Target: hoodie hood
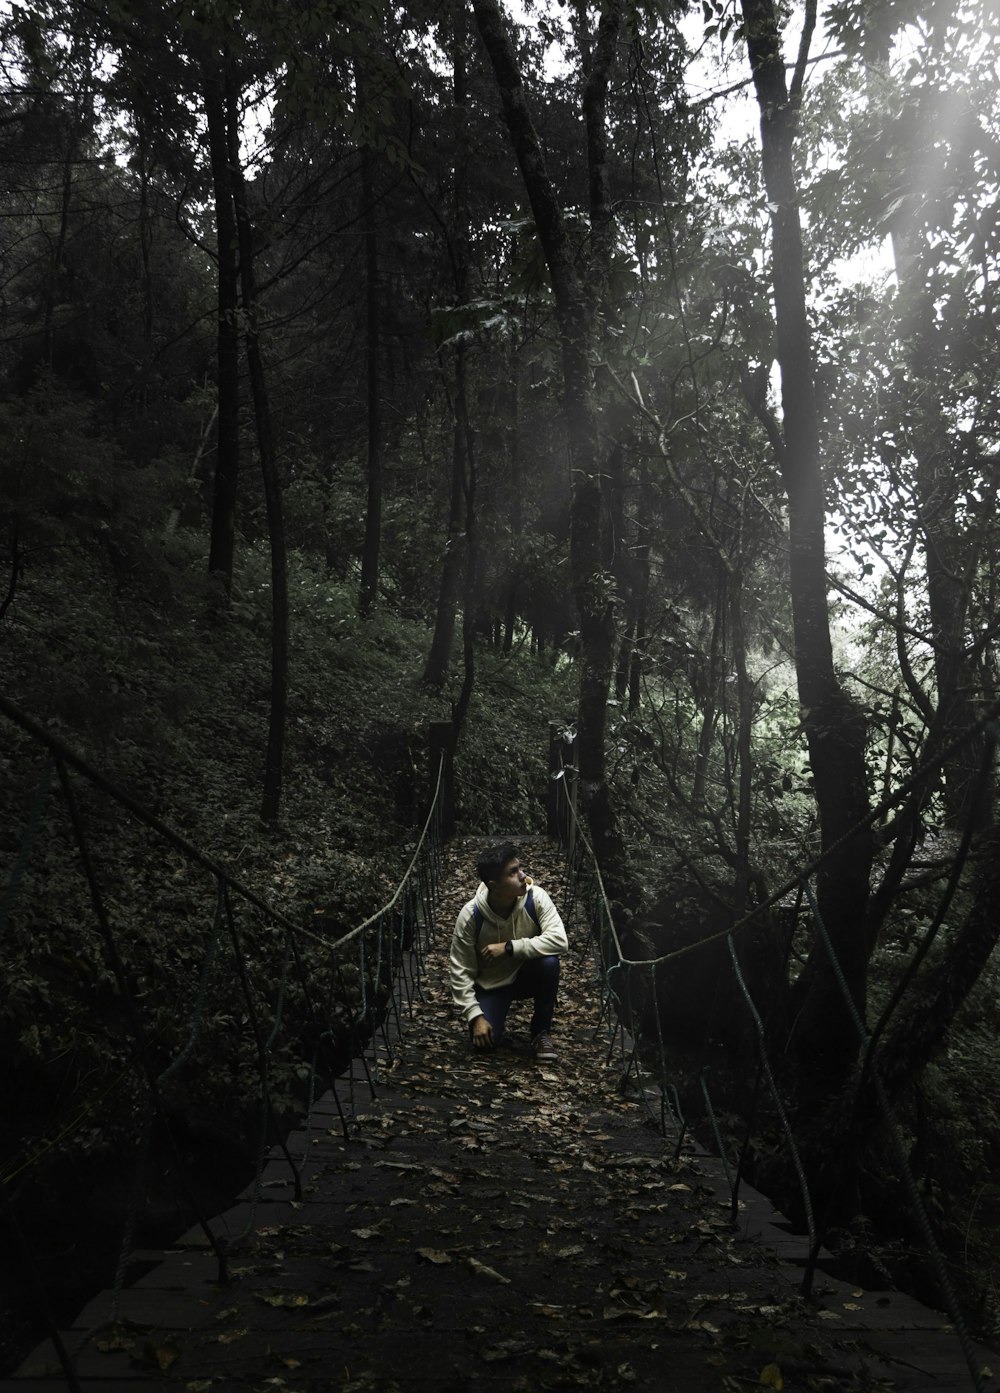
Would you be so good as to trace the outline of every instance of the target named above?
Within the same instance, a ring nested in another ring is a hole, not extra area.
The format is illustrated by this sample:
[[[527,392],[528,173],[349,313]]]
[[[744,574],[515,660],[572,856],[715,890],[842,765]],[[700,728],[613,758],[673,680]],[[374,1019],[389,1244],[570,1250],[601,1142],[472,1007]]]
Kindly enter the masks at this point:
[[[495,924],[507,923],[518,908],[523,907],[527,894],[533,883],[531,876],[525,876],[525,892],[514,903],[508,915],[501,918],[493,911],[488,902],[488,888],[484,881],[480,883],[476,892],[475,901],[486,921]]]

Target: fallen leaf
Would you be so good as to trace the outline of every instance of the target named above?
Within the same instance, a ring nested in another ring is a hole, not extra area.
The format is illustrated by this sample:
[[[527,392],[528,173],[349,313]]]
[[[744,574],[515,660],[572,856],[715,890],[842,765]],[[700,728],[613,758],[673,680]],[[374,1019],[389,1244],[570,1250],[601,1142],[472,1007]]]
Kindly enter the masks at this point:
[[[273,1307],[300,1307],[309,1305],[309,1296],[302,1293],[258,1293],[258,1299]]]
[[[603,1320],[610,1321],[625,1319],[635,1319],[646,1320],[666,1318],[666,1313],[655,1308],[645,1308],[620,1306],[605,1307],[603,1311]]]
[[[246,1336],[248,1332],[248,1328],[237,1328],[220,1334],[217,1338],[218,1343],[229,1344]]]
[[[524,1351],[530,1347],[527,1342],[517,1339],[508,1339],[484,1350],[481,1357],[487,1362],[498,1362],[509,1358]]]
[[[759,1384],[779,1391],[784,1389],[785,1386],[780,1369],[776,1364],[772,1363],[764,1367],[761,1372],[758,1379]]]
[[[145,1360],[162,1371],[167,1371],[179,1356],[181,1351],[178,1346],[171,1344],[156,1346],[147,1341],[143,1352]]]
[[[453,1261],[452,1257],[445,1251],[426,1247],[421,1247],[416,1250],[419,1255],[427,1261],[437,1265],[447,1264]]]
[[[95,1348],[102,1352],[110,1352],[124,1350],[133,1348],[135,1343],[134,1339],[121,1332],[110,1335],[103,1339],[94,1341]]]
[[[538,1315],[542,1316],[548,1319],[558,1320],[564,1318],[564,1311],[562,1307],[543,1303],[532,1303],[530,1308]]]
[[[510,1284],[510,1279],[504,1276],[491,1267],[470,1256],[467,1260],[469,1266],[476,1274],[488,1277],[493,1280],[503,1284]]]

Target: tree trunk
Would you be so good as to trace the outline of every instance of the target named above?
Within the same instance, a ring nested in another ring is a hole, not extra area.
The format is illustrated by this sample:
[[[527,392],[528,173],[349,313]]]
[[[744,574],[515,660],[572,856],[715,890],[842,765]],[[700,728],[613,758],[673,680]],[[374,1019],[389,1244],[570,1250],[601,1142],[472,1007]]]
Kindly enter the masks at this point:
[[[580,684],[577,752],[581,784],[598,858],[620,854],[605,776],[605,738],[608,696],[614,674],[615,626],[613,586],[604,566],[604,525],[601,482],[602,464],[591,356],[594,339],[594,320],[586,289],[578,274],[563,215],[529,111],[519,71],[496,0],[472,0],[478,28],[494,71],[507,125],[549,271],[559,328],[564,386],[564,404],[572,481],[570,554],[573,589],[580,620]],[[609,217],[602,165],[604,103],[620,18],[620,5],[614,0],[602,14],[598,45],[600,52],[584,87],[592,204],[592,237],[598,253],[606,248]]]
[[[51,370],[54,357],[56,309],[63,300],[66,275],[66,256],[74,187],[74,172],[79,156],[81,140],[85,138],[85,114],[92,105],[87,87],[77,86],[63,122],[63,137],[64,141],[60,187],[59,218],[55,241],[52,247],[45,284],[43,307],[43,363],[45,368]],[[86,40],[75,33],[72,40],[72,57],[80,61]]]
[[[366,275],[367,397],[367,415],[368,425],[366,522],[358,606],[362,616],[368,615],[375,603],[378,588],[382,502],[382,437],[380,359],[380,324],[378,294],[378,246],[372,152],[366,146],[361,153],[361,183]]]
[[[747,648],[744,619],[742,582],[738,574],[727,580],[733,663],[736,675],[737,697],[737,774],[735,837],[736,862],[733,907],[734,918],[740,919],[748,908],[751,865],[752,798],[753,766],[752,742],[753,726],[753,685],[747,665]]]
[[[153,361],[154,304],[152,266],[152,216],[150,206],[150,173],[148,151],[146,118],[140,111],[136,116],[139,172],[139,239],[142,270],[143,330],[143,355],[138,400],[140,412],[144,415],[148,406],[150,373]]]
[[[690,799],[693,810],[700,811],[704,809],[706,798],[708,773],[712,746],[718,720],[720,693],[723,689],[724,674],[722,670],[725,627],[725,611],[724,594],[721,587],[718,592],[712,622],[706,678],[699,705],[701,720]]]
[[[465,549],[463,542],[466,482],[464,442],[457,421],[453,425],[452,470],[448,536],[442,566],[438,595],[434,633],[423,676],[423,682],[436,687],[442,687],[448,674]],[[463,345],[456,348],[456,374],[458,360],[464,353]]]
[[[628,709],[630,716],[638,713],[641,699],[643,660],[649,641],[647,626],[650,579],[650,520],[652,509],[648,470],[644,461],[639,469],[639,507],[637,517],[637,537],[634,561],[634,582],[633,639],[629,658],[628,681]]]
[[[454,423],[448,533],[440,580],[434,633],[423,676],[424,683],[442,687],[448,675],[463,564],[470,551],[470,542],[465,528],[468,509],[467,493],[470,483],[466,475],[466,451],[468,436],[462,425],[459,397],[464,401],[465,381],[465,345],[460,340],[456,346],[455,377],[456,402]],[[464,304],[467,298],[468,268],[468,240],[467,146],[468,142],[466,53],[468,39],[465,0],[457,0],[454,17],[453,90],[455,121],[455,146],[452,262],[457,305]]]
[[[776,0],[742,0],[747,45],[761,118],[762,167],[772,225],[772,274],[783,415],[781,469],[788,502],[791,594],[797,686],[821,828],[821,847],[828,855],[817,877],[819,909],[855,1009],[864,1016],[868,952],[864,927],[873,844],[868,831],[839,844],[852,825],[869,812],[864,754],[866,726],[862,713],[836,680],[830,636],[824,541],[825,514],[811,340],[806,308],[804,258],[793,152],[813,8],[807,15],[807,33],[790,88],[787,84]],[[822,946],[817,942],[808,967],[799,978],[794,1044],[804,1085],[821,1095],[843,1082],[856,1060],[856,1047],[849,1011]]]
[[[967,614],[975,559],[964,544],[956,517],[958,487],[951,435],[937,388],[938,361],[936,312],[932,293],[924,277],[924,268],[912,234],[899,227],[891,239],[903,321],[902,334],[910,369],[908,379],[919,390],[919,414],[923,428],[916,444],[916,488],[924,549],[937,697],[942,712],[941,741],[947,744],[977,720],[974,698],[979,686],[966,648]],[[944,765],[943,799],[948,823],[955,828],[963,826],[970,808],[970,797],[986,736],[982,735],[961,747]],[[981,811],[988,817],[988,802]]]
[[[467,399],[464,356],[460,350],[456,360],[456,433],[462,436],[467,469],[465,493],[465,578],[462,631],[463,643],[463,683],[453,714],[454,741],[456,747],[463,731],[473,693],[475,674],[475,623],[479,605],[478,584],[478,553],[476,519],[476,466]]]
[[[912,1084],[922,1070],[940,1051],[956,1014],[980,976],[1000,938],[1000,829],[993,827],[980,841],[977,858],[982,868],[973,904],[964,923],[949,944],[946,952],[927,968],[916,989],[908,994],[878,1054],[879,1078],[890,1097]]]
[[[282,792],[289,669],[287,556],[284,529],[281,485],[278,478],[275,444],[260,338],[259,299],[255,280],[253,232],[239,152],[240,102],[235,73],[230,65],[227,75],[227,137],[238,237],[247,360],[252,393],[259,455],[262,471],[271,559],[272,609],[271,638],[271,671],[269,728],[260,816],[265,825],[273,825],[278,819]]]
[[[507,414],[507,437],[509,441],[509,456],[512,542],[510,552],[510,574],[506,595],[502,651],[506,656],[512,652],[518,612],[517,606],[520,589],[520,578],[517,568],[523,525],[523,491],[521,473],[520,446],[519,399],[516,369],[512,364],[509,410]]]
[[[208,569],[222,580],[227,594],[231,590],[235,544],[235,521],[239,459],[239,355],[237,230],[228,146],[223,65],[224,59],[202,68],[216,221],[217,266],[217,371],[218,421]]]

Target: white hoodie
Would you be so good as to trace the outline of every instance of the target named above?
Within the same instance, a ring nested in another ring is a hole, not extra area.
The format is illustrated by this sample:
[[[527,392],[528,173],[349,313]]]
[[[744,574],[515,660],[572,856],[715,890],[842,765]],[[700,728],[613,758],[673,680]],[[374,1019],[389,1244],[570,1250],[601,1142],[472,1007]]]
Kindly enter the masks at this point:
[[[516,900],[508,916],[502,919],[489,905],[487,885],[481,882],[474,899],[469,901],[459,913],[452,939],[450,955],[450,979],[454,1004],[468,1023],[483,1013],[475,997],[475,984],[490,990],[513,982],[519,968],[527,959],[551,955],[561,955],[568,950],[568,938],[559,913],[547,892],[525,876],[526,892]],[[477,950],[474,905],[478,905],[483,921],[480,939],[481,943],[513,942],[513,953],[490,960],[483,959]],[[538,921],[537,927],[525,906],[529,887],[533,893],[533,905]]]

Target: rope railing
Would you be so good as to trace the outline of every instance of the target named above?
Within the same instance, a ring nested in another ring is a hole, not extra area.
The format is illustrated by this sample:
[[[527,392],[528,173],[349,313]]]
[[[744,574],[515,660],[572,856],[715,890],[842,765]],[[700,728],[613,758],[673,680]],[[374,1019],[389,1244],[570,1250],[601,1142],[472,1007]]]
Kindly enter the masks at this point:
[[[675,1133],[675,1157],[679,1154],[689,1127],[681,1107],[681,1092],[671,1070],[659,1006],[661,978],[678,958],[726,942],[730,969],[749,1018],[757,1048],[757,1076],[741,1154],[735,1165],[727,1152],[708,1082],[710,1065],[701,1069],[697,1079],[710,1129],[730,1187],[732,1219],[737,1219],[740,1187],[760,1085],[765,1084],[798,1186],[810,1244],[800,1288],[809,1297],[823,1239],[801,1151],[771,1060],[765,1022],[749,988],[736,951],[736,935],[796,890],[796,915],[804,902],[828,958],[863,1055],[863,1079],[869,1080],[901,1179],[976,1391],[983,1388],[983,1378],[948,1267],[938,1245],[888,1097],[879,1077],[877,1048],[887,1016],[899,1003],[901,992],[895,992],[874,1032],[869,1032],[858,1011],[832,941],[823,924],[811,880],[835,847],[814,858],[775,894],[735,920],[729,928],[654,957],[639,958],[626,954],[604,885],[598,861],[576,807],[573,768],[561,756],[554,774],[558,809],[553,821],[567,858],[569,903],[578,902],[588,923],[599,996],[595,1036],[605,1031],[609,1064],[617,1051],[624,1079],[634,1078],[635,1091],[666,1138]],[[978,784],[981,793],[986,786],[1000,729],[996,726],[1000,708],[993,708],[973,727],[940,751],[838,842],[838,846],[890,811],[954,751],[983,731],[990,737]],[[928,938],[933,938],[956,886],[953,874]],[[903,982],[909,984],[930,943],[918,945],[912,970],[903,973]],[[968,847],[969,828],[962,845]]]
[[[46,1163],[103,1131],[114,1150],[131,1156],[118,1259],[113,1276],[110,1322],[115,1321],[140,1220],[154,1144],[169,1160],[187,1219],[179,1217],[178,1232],[195,1221],[216,1258],[220,1283],[228,1278],[228,1258],[252,1230],[270,1153],[284,1157],[296,1198],[301,1198],[302,1157],[291,1156],[284,1135],[305,1107],[310,1113],[321,1083],[330,1091],[345,1138],[357,1114],[353,1060],[361,1060],[365,1090],[372,1097],[424,986],[424,960],[435,915],[443,858],[442,791],[446,786],[445,754],[438,763],[428,811],[408,865],[389,901],[358,925],[335,937],[300,925],[101,774],[57,737],[0,695],[0,714],[27,738],[26,749],[42,747],[43,760],[7,884],[0,891],[0,942],[17,946],[30,966],[33,953],[54,951],[55,930],[38,946],[44,867],[33,873],[33,861],[60,855],[64,866],[75,861],[83,881],[78,901],[57,911],[71,916],[74,965],[95,987],[92,1005],[77,998],[63,1006],[79,1036],[91,1032],[94,1074],[102,1067],[109,1078],[88,1080],[89,1102],[51,1120],[48,1134],[25,1141],[0,1159],[0,1197],[4,1217],[22,1255],[71,1392],[80,1390],[74,1366],[79,1350],[67,1350],[47,1301],[32,1234],[31,1191]],[[217,1232],[200,1199],[196,1162],[189,1153],[187,1117],[219,1103],[202,1085],[205,1068],[231,1071],[234,1116],[256,1133],[247,1223],[237,1235]],[[169,902],[172,885],[184,884],[183,903],[172,912],[169,935],[149,912],[150,888],[139,883],[150,933],[183,967],[164,1001],[151,943],[117,909],[127,886],[106,888],[128,839],[158,843],[162,898]],[[203,876],[210,899],[196,888]],[[347,1097],[337,1082],[346,1073]]]

